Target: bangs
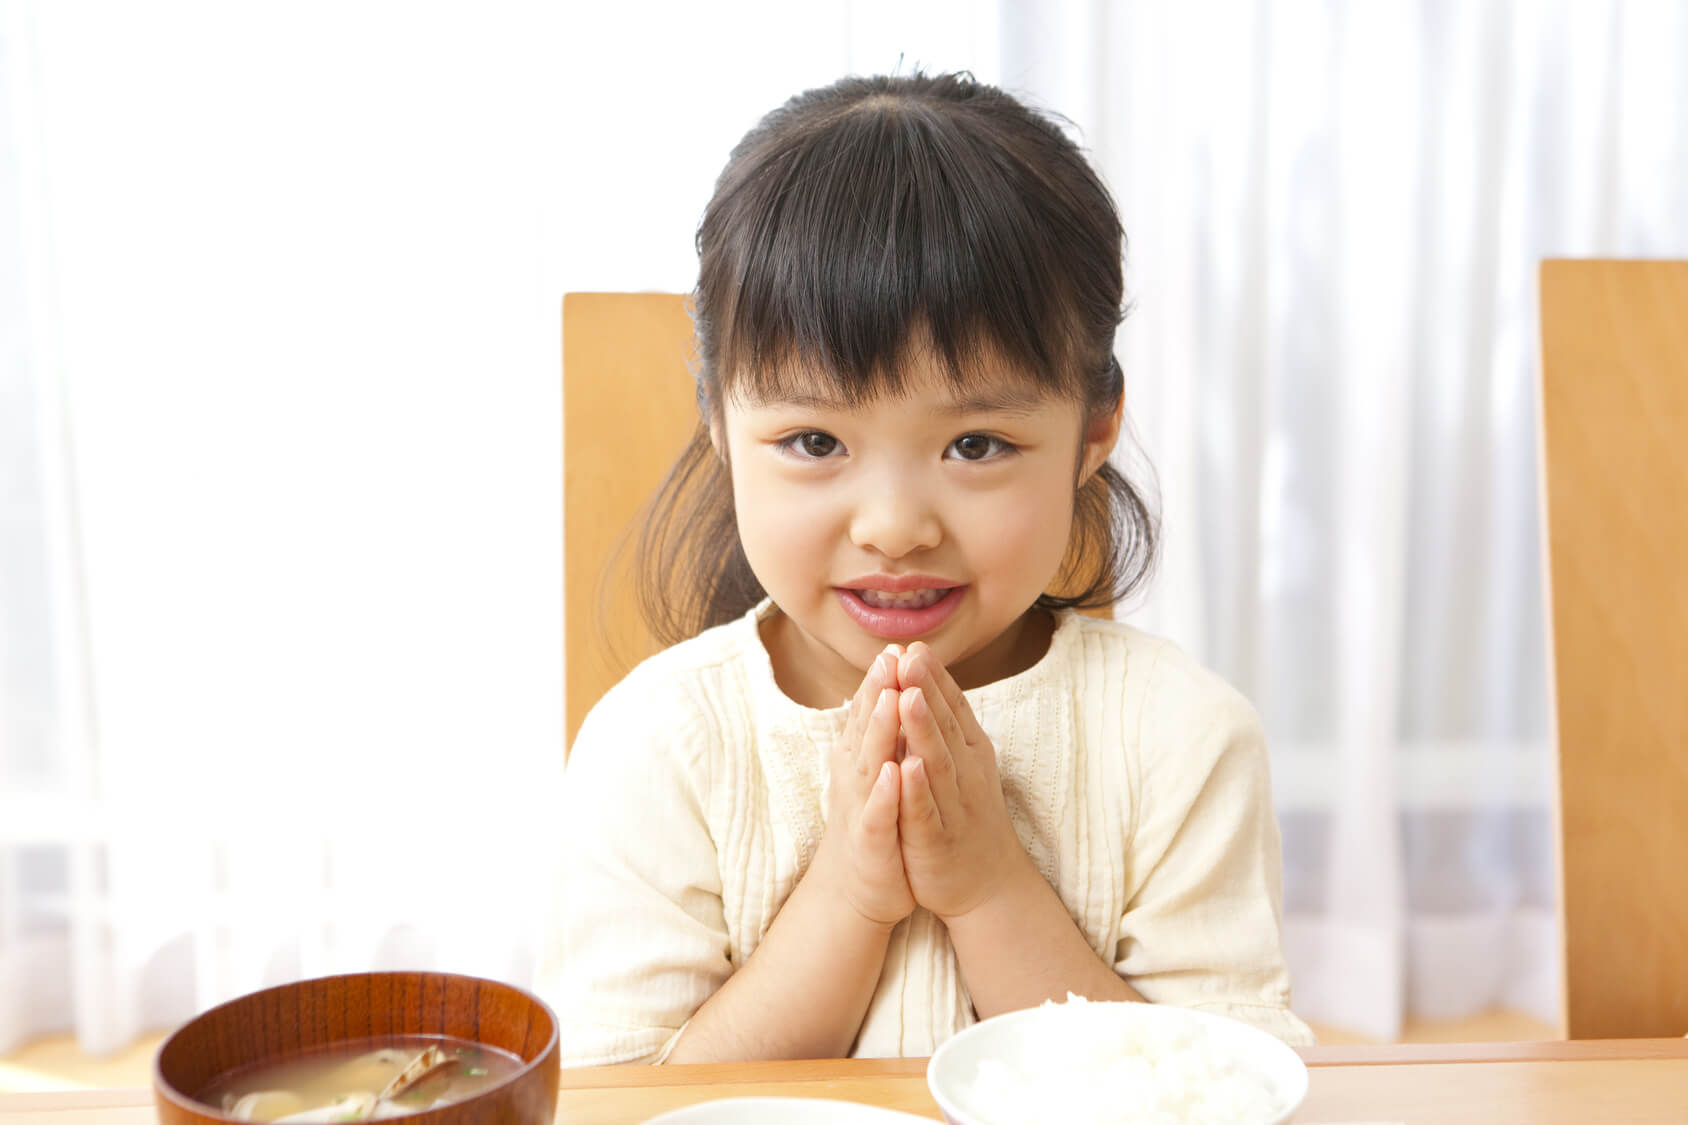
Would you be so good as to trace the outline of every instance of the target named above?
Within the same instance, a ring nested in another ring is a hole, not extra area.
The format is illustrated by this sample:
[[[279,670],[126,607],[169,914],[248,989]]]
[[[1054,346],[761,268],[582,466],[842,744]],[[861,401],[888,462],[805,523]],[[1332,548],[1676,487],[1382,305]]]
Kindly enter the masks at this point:
[[[1088,169],[1075,185],[1070,144],[1052,123],[1028,115],[1021,123],[950,101],[866,90],[858,100],[810,114],[804,128],[770,131],[775,139],[762,148],[755,133],[736,154],[699,231],[700,299],[713,299],[704,356],[723,394],[771,401],[814,389],[818,375],[837,399],[852,403],[903,390],[908,357],[927,350],[958,387],[987,370],[1011,369],[1045,393],[1082,399],[1094,365],[1106,365],[1119,311],[1121,233],[1097,239],[1094,196],[1107,194]],[[805,116],[801,97],[774,115]],[[1098,334],[1110,344],[1099,356],[1086,354]]]

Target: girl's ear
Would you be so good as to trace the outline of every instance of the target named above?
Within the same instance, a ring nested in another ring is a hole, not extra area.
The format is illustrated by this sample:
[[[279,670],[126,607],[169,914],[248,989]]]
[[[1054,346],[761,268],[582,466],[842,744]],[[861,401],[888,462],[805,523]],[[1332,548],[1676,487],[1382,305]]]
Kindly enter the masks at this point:
[[[716,417],[710,420],[707,426],[708,435],[711,446],[716,456],[720,460],[725,461],[725,453],[724,449],[725,439],[720,418]]]
[[[1115,447],[1119,436],[1123,412],[1123,393],[1110,409],[1099,411],[1089,417],[1085,427],[1081,468],[1078,484],[1082,486],[1101,468]]]

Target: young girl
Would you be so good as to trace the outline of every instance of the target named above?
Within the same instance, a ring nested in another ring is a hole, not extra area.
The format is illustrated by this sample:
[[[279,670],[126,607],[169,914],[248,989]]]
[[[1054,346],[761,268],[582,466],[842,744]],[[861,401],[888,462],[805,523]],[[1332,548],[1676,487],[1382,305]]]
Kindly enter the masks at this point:
[[[1000,91],[960,75],[845,80],[798,96],[763,120],[734,150],[699,228],[700,277],[695,297],[700,429],[663,486],[641,545],[649,617],[674,646],[639,666],[592,710],[575,740],[565,780],[563,935],[555,993],[565,1062],[575,1064],[926,1054],[974,1020],[1076,993],[1094,1000],[1140,999],[1226,1013],[1298,1044],[1312,1037],[1291,1011],[1280,937],[1280,858],[1261,729],[1248,702],[1167,642],[1073,609],[1110,605],[1140,584],[1152,562],[1154,525],[1140,496],[1107,461],[1121,426],[1123,376],[1111,352],[1123,305],[1122,229],[1108,192],[1060,128]]]

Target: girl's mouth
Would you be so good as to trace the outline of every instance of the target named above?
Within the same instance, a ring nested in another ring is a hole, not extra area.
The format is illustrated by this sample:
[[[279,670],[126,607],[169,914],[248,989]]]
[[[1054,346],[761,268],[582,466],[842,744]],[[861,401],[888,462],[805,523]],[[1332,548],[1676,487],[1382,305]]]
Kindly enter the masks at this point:
[[[878,609],[925,609],[939,601],[949,590],[939,588],[932,588],[895,593],[880,590],[862,589],[852,591],[868,606]]]
[[[965,586],[926,588],[899,592],[839,587],[836,591],[844,611],[859,625],[874,636],[888,640],[913,640],[938,628],[961,603]]]

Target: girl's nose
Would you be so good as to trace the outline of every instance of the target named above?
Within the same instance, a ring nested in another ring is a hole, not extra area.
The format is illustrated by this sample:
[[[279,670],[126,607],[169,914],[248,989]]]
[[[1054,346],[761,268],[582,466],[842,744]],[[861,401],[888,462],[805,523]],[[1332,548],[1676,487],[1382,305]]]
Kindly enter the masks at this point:
[[[858,499],[851,519],[850,534],[854,544],[890,558],[900,558],[916,551],[936,547],[942,539],[941,523],[933,506],[915,490],[892,485],[878,488]]]

